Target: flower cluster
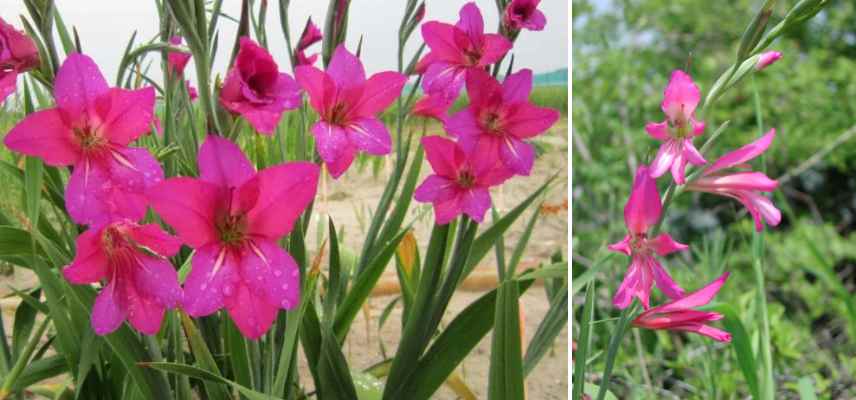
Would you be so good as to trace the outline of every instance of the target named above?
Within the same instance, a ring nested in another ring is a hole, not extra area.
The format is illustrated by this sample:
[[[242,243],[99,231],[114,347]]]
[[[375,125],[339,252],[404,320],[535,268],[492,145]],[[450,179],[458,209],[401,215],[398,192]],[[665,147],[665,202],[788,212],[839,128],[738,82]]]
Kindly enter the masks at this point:
[[[460,18],[456,26],[431,20],[422,26],[422,35],[431,51],[420,62],[420,68],[423,72],[423,88],[426,96],[415,105],[415,111],[421,115],[431,115],[443,121],[445,131],[457,141],[433,135],[422,139],[427,158],[434,171],[416,190],[414,197],[417,201],[433,203],[437,224],[446,224],[462,213],[480,223],[491,204],[489,188],[500,184],[514,175],[529,176],[535,157],[534,147],[525,141],[543,133],[559,119],[557,110],[535,106],[528,100],[532,87],[532,71],[525,69],[509,74],[501,84],[484,69],[501,60],[513,44],[500,34],[484,34],[482,14],[474,3],[466,3],[460,11]],[[456,99],[465,84],[470,104],[449,118],[445,116],[446,110]]]
[[[66,210],[73,221],[89,228],[77,238],[77,256],[62,272],[70,282],[77,284],[105,283],[94,303],[91,320],[94,331],[101,336],[118,329],[125,320],[142,333],[157,334],[166,309],[180,307],[192,316],[204,316],[225,307],[244,336],[257,339],[269,329],[279,309],[293,309],[300,301],[299,271],[294,259],[277,245],[315,196],[319,171],[317,164],[297,162],[275,165],[258,172],[235,144],[212,133],[200,148],[198,156],[200,178],[179,177],[166,180],[160,164],[147,149],[129,145],[159,123],[154,115],[155,93],[152,87],[133,90],[109,87],[94,60],[82,54],[70,54],[58,70],[54,84],[55,107],[29,114],[8,133],[3,142],[12,150],[42,159],[47,165],[72,167],[65,193]],[[241,114],[261,132],[272,131],[284,108],[300,104],[300,89],[292,78],[279,72],[270,54],[245,37],[236,61],[220,94],[223,107]],[[168,257],[175,255],[183,243],[195,249],[191,270],[183,289]],[[171,237],[157,225],[140,223],[150,205],[179,235]],[[190,55],[170,51],[167,69],[181,76]]]
[[[733,198],[742,203],[753,217],[757,231],[762,230],[765,222],[774,227],[781,221],[781,213],[762,192],[772,192],[778,184],[761,172],[745,171],[727,171],[744,167],[745,163],[765,152],[775,136],[775,128],[753,142],[723,156],[709,164],[693,144],[693,138],[703,134],[706,124],[696,119],[695,112],[702,94],[689,75],[682,71],[675,70],[666,88],[661,106],[666,118],[664,122],[647,124],[646,129],[649,135],[663,142],[650,166],[641,165],[637,170],[631,193],[624,210],[625,223],[628,233],[622,241],[608,246],[610,250],[631,256],[631,263],[613,299],[614,305],[621,309],[627,308],[636,297],[646,310],[633,321],[634,325],[650,329],[666,329],[695,332],[726,343],[732,338],[728,333],[705,325],[706,322],[722,319],[722,314],[693,310],[710,302],[728,278],[727,272],[714,282],[695,292],[688,294],[673,280],[657,259],[675,252],[687,250],[690,246],[675,241],[669,234],[656,232],[662,220],[663,207],[655,179],[670,170],[675,185],[684,185],[685,190],[716,194]],[[671,300],[665,304],[651,308],[650,293],[654,284]],[[685,172],[688,163],[701,167],[701,171],[688,179]]]

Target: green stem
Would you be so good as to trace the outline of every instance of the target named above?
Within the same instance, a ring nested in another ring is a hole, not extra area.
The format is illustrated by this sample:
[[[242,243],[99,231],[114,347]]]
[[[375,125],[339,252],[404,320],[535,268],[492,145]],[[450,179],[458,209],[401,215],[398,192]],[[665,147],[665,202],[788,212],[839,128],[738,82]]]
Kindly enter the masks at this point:
[[[29,341],[16,361],[11,371],[4,379],[2,387],[0,387],[0,399],[6,399],[10,394],[15,383],[18,379],[26,366],[40,339],[49,325],[50,318],[46,317]]]
[[[624,309],[621,314],[609,344],[605,365],[598,393],[597,400],[604,400],[607,392],[617,354],[624,337],[626,333],[631,319],[635,314],[638,304],[635,300],[632,305]]]

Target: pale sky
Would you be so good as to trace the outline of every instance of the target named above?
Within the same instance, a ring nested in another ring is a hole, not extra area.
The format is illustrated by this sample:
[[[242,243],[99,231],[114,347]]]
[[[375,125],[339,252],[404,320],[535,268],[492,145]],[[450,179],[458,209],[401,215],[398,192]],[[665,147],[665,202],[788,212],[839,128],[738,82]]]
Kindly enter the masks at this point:
[[[157,35],[158,21],[154,0],[56,0],[57,7],[70,31],[72,25],[77,27],[84,52],[95,59],[108,81],[112,83],[125,46],[134,30],[138,30],[137,43]],[[362,59],[369,74],[384,70],[394,70],[396,66],[397,31],[404,9],[404,0],[352,0],[347,46],[351,51],[355,50],[360,34],[364,34]],[[547,16],[547,27],[541,32],[523,31],[514,46],[515,68],[529,68],[538,73],[567,67],[568,53],[568,0],[542,0],[539,7]],[[328,1],[293,0],[289,11],[292,40],[295,44],[308,16],[312,16],[313,21],[322,29]],[[268,11],[267,32],[270,50],[282,70],[290,72],[284,38],[279,23],[278,1],[271,0]],[[426,18],[422,21],[437,20],[452,23],[456,22],[458,11],[465,1],[461,0],[428,0],[426,4]],[[234,22],[221,18],[219,23],[220,35],[220,46],[214,71],[223,77],[237,28]],[[22,30],[22,26],[18,15],[27,13],[22,0],[0,0],[0,17]],[[486,32],[495,32],[498,20],[494,0],[476,0],[485,19]],[[236,18],[240,15],[240,0],[225,0],[223,6],[224,12]],[[415,51],[422,42],[418,27],[408,45],[410,52]],[[320,52],[320,43],[312,47],[310,53]],[[159,67],[152,74],[155,79],[160,79]],[[186,73],[194,75],[192,66],[188,66]]]

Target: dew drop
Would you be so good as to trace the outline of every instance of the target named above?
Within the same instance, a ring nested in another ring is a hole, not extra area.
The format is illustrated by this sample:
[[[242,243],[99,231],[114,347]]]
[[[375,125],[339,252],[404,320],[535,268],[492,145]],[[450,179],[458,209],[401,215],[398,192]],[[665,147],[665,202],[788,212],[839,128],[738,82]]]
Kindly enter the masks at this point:
[[[230,296],[233,292],[233,287],[230,285],[225,285],[223,289],[223,294],[226,296]]]
[[[207,288],[207,284],[205,283],[203,283],[200,287],[201,290],[206,290]]]
[[[282,271],[277,269],[278,270],[274,270],[274,272],[273,272],[276,277],[278,277],[282,275]]]
[[[287,299],[286,299],[282,301],[281,304],[282,307],[288,309],[291,307],[291,302]]]
[[[283,290],[288,290],[289,288],[289,287],[288,283],[285,283],[281,286]]]

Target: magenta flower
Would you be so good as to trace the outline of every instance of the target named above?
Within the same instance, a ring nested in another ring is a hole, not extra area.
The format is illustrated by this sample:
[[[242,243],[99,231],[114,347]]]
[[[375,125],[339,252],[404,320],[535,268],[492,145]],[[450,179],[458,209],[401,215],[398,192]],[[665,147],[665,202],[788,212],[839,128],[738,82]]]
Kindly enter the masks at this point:
[[[507,6],[503,18],[503,23],[508,27],[515,31],[523,29],[527,29],[533,31],[539,31],[543,30],[546,24],[546,16],[537,8],[541,0],[512,0]]]
[[[73,165],[74,169],[69,179],[65,192],[66,208],[73,221],[82,224],[96,225],[120,219],[141,220],[145,215],[147,204],[144,194],[146,189],[163,179],[163,172],[158,162],[146,149],[129,147],[128,144],[150,131],[153,121],[155,94],[152,87],[135,90],[110,88],[93,60],[85,55],[71,54],[59,69],[55,81],[54,91],[57,107],[43,110],[30,114],[15,126],[4,139],[6,146],[12,150],[42,159],[45,163],[55,166]]]
[[[4,101],[6,97],[15,91],[16,85],[17,75],[38,66],[40,62],[38,51],[35,44],[32,39],[5,22],[1,17],[0,19],[0,102]]]
[[[693,310],[693,308],[708,304],[719,291],[729,276],[727,271],[722,276],[701,289],[683,297],[645,311],[632,321],[633,325],[643,328],[657,330],[670,330],[691,332],[710,337],[721,342],[731,342],[731,336],[728,332],[705,325],[706,323],[722,319],[723,315],[718,313]]]
[[[189,80],[185,81],[187,92],[188,90],[188,95],[191,102],[196,100],[198,97],[198,93],[195,87],[192,86]]]
[[[417,100],[412,109],[411,114],[427,118],[432,118],[444,123],[445,123],[448,117],[448,109],[452,106],[453,102],[440,95],[426,95]]]
[[[184,243],[195,249],[191,270],[185,283],[185,297],[181,307],[189,314],[196,317],[212,314],[224,306],[244,336],[255,340],[267,331],[281,308],[289,310],[297,306],[300,299],[299,269],[294,259],[278,245],[278,240],[289,232],[296,220],[312,200],[316,192],[319,168],[309,162],[294,162],[277,165],[257,172],[238,147],[229,140],[210,134],[200,149],[198,158],[200,178],[181,177],[168,179],[150,190],[149,195],[152,206],[165,221],[172,226]]]
[[[347,50],[342,44],[336,48],[325,73],[314,66],[298,66],[295,71],[296,79],[308,94],[312,108],[319,114],[320,119],[312,128],[317,150],[321,158],[326,164],[331,175],[336,179],[345,172],[352,162],[359,149],[373,155],[387,155],[391,150],[391,139],[388,130],[376,115],[384,110],[399,96],[407,77],[399,73],[388,71],[377,73],[367,79],[361,61]]]
[[[295,49],[296,66],[305,65],[313,65],[316,60],[317,60],[318,54],[314,54],[310,56],[306,56],[305,51],[307,48],[322,40],[322,34],[318,27],[314,24],[311,19],[308,19],[299,41]]]
[[[459,14],[460,18],[456,25],[434,21],[430,21],[422,25],[422,36],[430,51],[420,62],[420,68],[425,70],[421,88],[428,94],[441,94],[452,101],[457,98],[464,84],[466,71],[481,69],[500,60],[513,45],[509,40],[498,34],[485,34],[482,15],[474,2],[469,2],[462,7]]]
[[[687,185],[688,190],[705,192],[734,198],[745,206],[754,219],[756,230],[762,231],[764,222],[771,226],[777,226],[781,220],[781,213],[770,200],[759,192],[771,192],[776,189],[778,182],[759,172],[744,172],[724,173],[723,171],[734,167],[738,167],[761,154],[769,147],[775,136],[775,128],[770,131],[757,140],[723,156],[706,169],[701,177]]]
[[[92,309],[91,324],[96,334],[105,335],[115,331],[127,319],[134,328],[148,336],[158,333],[166,309],[177,307],[183,297],[176,271],[167,258],[177,253],[182,243],[166,233],[156,224],[139,225],[126,220],[114,222],[105,226],[89,229],[76,239],[77,253],[72,263],[63,269],[63,274],[68,281],[74,284],[90,284],[106,279],[106,285],[96,298]]]
[[[482,70],[471,70],[467,75],[467,91],[470,98],[470,104],[447,120],[444,128],[452,135],[458,136],[461,147],[468,153],[477,148],[483,149],[499,159],[506,168],[519,175],[529,175],[534,161],[535,154],[534,147],[525,141],[544,132],[556,122],[560,115],[556,110],[536,106],[529,102],[528,98],[532,88],[532,72],[526,68],[516,73],[509,75],[501,85],[486,72]]]
[[[656,178],[670,170],[676,184],[684,184],[686,164],[703,165],[706,161],[692,143],[693,137],[700,135],[704,131],[705,123],[695,120],[695,110],[700,100],[700,91],[689,75],[680,70],[675,70],[664,93],[664,98],[661,107],[666,116],[666,120],[660,123],[648,123],[645,128],[649,135],[663,142],[655,158],[651,164],[651,175]]]
[[[167,64],[168,70],[173,71],[178,75],[182,75],[186,66],[192,56],[189,52],[169,51],[167,57]],[[182,44],[183,40],[181,36],[172,36],[169,41],[171,45],[177,46]]]
[[[688,246],[675,241],[669,234],[662,233],[653,238],[648,238],[648,230],[659,221],[662,211],[661,200],[656,186],[656,182],[650,175],[648,167],[643,165],[638,168],[631,193],[624,209],[624,217],[628,233],[622,241],[608,246],[610,250],[631,256],[631,262],[627,272],[613,300],[614,306],[623,309],[630,305],[633,297],[638,298],[645,309],[649,309],[649,300],[652,284],[656,283],[657,287],[670,298],[675,299],[682,298],[684,291],[672,279],[655,256],[665,256],[674,252],[686,250]]]
[[[221,104],[228,110],[242,116],[260,133],[272,135],[281,117],[283,111],[296,108],[300,105],[301,95],[298,85],[290,75],[279,72],[278,67],[272,56],[255,42],[243,36],[240,40],[240,49],[237,55],[235,63],[229,71],[219,96]]]
[[[480,151],[467,155],[460,146],[453,141],[439,136],[429,136],[422,139],[426,157],[434,172],[414,191],[414,199],[420,202],[431,202],[434,206],[436,223],[442,225],[449,223],[457,216],[464,214],[480,223],[491,204],[489,188],[501,184],[510,176],[506,170],[497,165],[495,159]]]
[[[764,69],[768,66],[778,61],[782,57],[782,53],[777,51],[767,51],[769,52],[762,53],[759,58],[754,68],[759,71]]]

